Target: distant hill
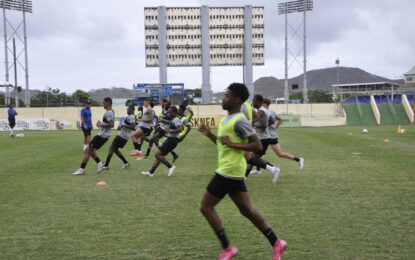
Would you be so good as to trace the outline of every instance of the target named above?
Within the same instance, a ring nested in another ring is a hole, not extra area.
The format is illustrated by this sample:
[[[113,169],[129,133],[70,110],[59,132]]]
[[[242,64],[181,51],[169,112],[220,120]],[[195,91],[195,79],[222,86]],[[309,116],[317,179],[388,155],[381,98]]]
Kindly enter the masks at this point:
[[[106,97],[119,98],[123,98],[134,97],[138,95],[133,89],[122,88],[112,87],[113,88],[108,88],[94,89],[87,92],[90,96],[90,98],[99,102],[105,98]]]
[[[393,82],[403,84],[404,80],[393,80],[372,74],[358,68],[344,67],[339,67],[339,84],[354,83],[384,82]],[[332,91],[332,84],[336,84],[337,80],[337,67],[328,68],[307,71],[307,85],[309,90],[325,90]],[[274,77],[263,77],[258,79],[254,82],[255,92],[264,96],[268,96],[273,98],[283,97],[284,93],[284,79],[278,79]],[[289,86],[289,91],[290,95],[297,92],[301,92],[303,87],[303,74],[288,80]],[[292,90],[292,84],[298,84],[298,90]]]

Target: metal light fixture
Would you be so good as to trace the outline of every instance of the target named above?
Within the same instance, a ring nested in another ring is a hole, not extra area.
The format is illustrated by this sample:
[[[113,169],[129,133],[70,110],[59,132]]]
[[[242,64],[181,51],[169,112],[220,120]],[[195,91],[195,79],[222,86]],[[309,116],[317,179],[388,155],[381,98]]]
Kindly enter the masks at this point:
[[[14,62],[9,66],[8,56],[11,51],[7,44],[11,41],[14,36],[23,43],[24,46],[22,51],[17,57],[16,61],[21,68],[25,71],[25,102],[26,106],[30,105],[29,78],[28,66],[27,43],[26,17],[26,13],[32,13],[32,0],[0,0],[0,8],[3,9],[3,25],[4,35],[5,57],[5,80],[9,83],[9,71],[13,66],[15,62]],[[13,21],[8,20],[6,16],[6,10],[17,11],[22,12],[22,19],[17,26],[13,26]],[[10,104],[10,94],[8,86],[6,89],[5,102],[6,104]],[[19,58],[21,53],[24,53],[24,65],[20,62]],[[8,37],[7,32],[8,26],[12,31],[11,38]],[[23,27],[23,33],[19,32]],[[15,89],[15,95],[17,95],[16,88]],[[15,106],[18,107],[18,101]]]
[[[282,2],[278,4],[278,14],[280,15],[285,14],[285,77],[284,96],[286,103],[288,100],[288,14],[293,13],[299,12],[303,12],[303,30],[304,28],[303,37],[303,56],[304,54],[303,65],[304,72],[303,77],[304,77],[303,90],[303,97],[304,103],[308,103],[308,96],[306,66],[306,61],[307,63],[306,56],[306,11],[313,11],[313,0],[298,0],[294,1]],[[298,55],[293,58],[297,60]]]

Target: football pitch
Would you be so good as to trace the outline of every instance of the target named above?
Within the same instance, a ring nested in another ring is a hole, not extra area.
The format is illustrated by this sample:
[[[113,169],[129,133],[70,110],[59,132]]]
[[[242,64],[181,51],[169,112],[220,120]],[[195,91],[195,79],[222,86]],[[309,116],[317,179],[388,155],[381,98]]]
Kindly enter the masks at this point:
[[[199,210],[200,200],[217,164],[216,146],[194,128],[187,138],[176,150],[180,157],[175,164],[176,170],[171,177],[167,177],[167,168],[161,164],[153,178],[142,176],[140,171],[149,171],[154,158],[138,161],[128,155],[133,149],[131,141],[121,151],[132,164],[132,168],[121,170],[122,163],[114,154],[109,170],[96,175],[96,162],[89,160],[85,176],[74,177],[70,174],[79,168],[82,157],[82,131],[26,131],[24,138],[9,138],[7,131],[0,133],[0,259],[216,259],[220,251],[220,243]],[[415,127],[405,126],[407,134],[397,134],[395,126],[377,127],[367,127],[368,133],[362,134],[363,127],[289,128],[278,130],[283,151],[305,158],[305,166],[302,171],[294,161],[277,158],[270,148],[265,158],[281,167],[281,173],[276,185],[271,185],[271,175],[263,170],[262,175],[249,176],[247,184],[252,203],[265,217],[277,235],[289,243],[283,259],[415,259]],[[264,236],[241,214],[227,196],[217,208],[231,243],[239,248],[237,259],[272,259],[272,249]],[[111,140],[96,153],[105,161],[108,148],[117,131],[113,131]],[[105,181],[107,186],[97,186],[98,181]]]

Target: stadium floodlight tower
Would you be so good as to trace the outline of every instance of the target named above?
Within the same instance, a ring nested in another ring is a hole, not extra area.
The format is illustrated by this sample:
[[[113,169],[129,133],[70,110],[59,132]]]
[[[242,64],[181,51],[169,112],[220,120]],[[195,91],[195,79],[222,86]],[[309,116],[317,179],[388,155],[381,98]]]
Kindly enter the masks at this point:
[[[30,104],[29,81],[28,63],[27,46],[26,14],[25,12],[32,13],[32,0],[0,0],[0,6],[3,10],[3,27],[4,33],[5,55],[5,81],[9,82],[9,70],[14,66],[14,62],[9,66],[8,56],[9,52],[12,53],[12,50],[8,46],[8,42],[14,38],[14,37],[21,41],[24,47],[17,55],[16,61],[25,72],[25,105],[28,107]],[[22,12],[22,19],[18,21],[17,26],[14,26],[12,22],[6,16],[6,9],[9,10],[18,11]],[[6,89],[5,102],[6,104],[10,104],[10,94],[8,86]],[[7,29],[9,26],[12,31],[10,39],[7,34]],[[24,66],[19,59],[22,54],[24,54]],[[15,89],[15,95],[17,95],[17,91]],[[23,32],[20,31],[23,29]],[[18,106],[18,103],[15,105]]]
[[[294,1],[282,2],[278,4],[278,15],[285,14],[285,73],[284,94],[284,98],[287,103],[289,97],[288,82],[288,53],[289,49],[288,44],[288,14],[291,13],[302,12],[303,14],[303,67],[304,71],[303,78],[304,79],[303,86],[303,96],[304,104],[308,102],[307,74],[306,62],[307,64],[306,54],[306,11],[313,11],[313,0],[298,0]],[[298,26],[294,33],[296,36],[297,34]],[[294,56],[294,60],[297,60],[298,55]]]

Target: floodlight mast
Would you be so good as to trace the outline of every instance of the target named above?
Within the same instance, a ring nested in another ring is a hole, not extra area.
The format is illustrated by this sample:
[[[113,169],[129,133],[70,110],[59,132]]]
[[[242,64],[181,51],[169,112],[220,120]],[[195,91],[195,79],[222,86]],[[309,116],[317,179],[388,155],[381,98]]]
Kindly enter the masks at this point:
[[[8,83],[9,79],[9,70],[12,66],[9,66],[8,56],[8,52],[11,51],[8,47],[8,42],[12,39],[7,37],[7,26],[8,24],[12,31],[12,36],[17,35],[17,38],[22,42],[24,46],[22,51],[24,54],[24,67],[19,60],[20,53],[18,56],[16,61],[25,72],[25,85],[26,89],[25,94],[25,103],[26,107],[30,106],[29,78],[28,66],[27,43],[26,15],[26,12],[32,13],[32,0],[0,0],[0,6],[3,10],[3,27],[4,33],[5,55],[5,79]],[[13,11],[18,11],[22,12],[22,20],[18,26],[14,27],[11,22],[7,19],[6,14],[6,9]],[[6,89],[5,102],[6,104],[10,104],[10,92],[8,86]],[[20,35],[18,30],[22,27],[23,29],[23,36]]]
[[[289,97],[288,80],[288,13],[303,12],[303,30],[304,28],[303,37],[303,57],[304,55],[303,64],[303,71],[304,69],[303,76],[304,81],[303,84],[303,97],[304,103],[308,103],[307,73],[307,69],[306,65],[307,61],[306,56],[306,11],[313,11],[313,0],[298,0],[294,1],[282,2],[278,4],[278,15],[285,14],[285,71],[284,92],[284,96],[285,102],[288,102]]]

